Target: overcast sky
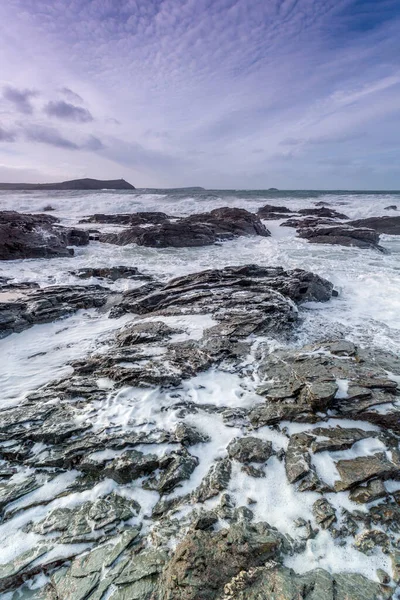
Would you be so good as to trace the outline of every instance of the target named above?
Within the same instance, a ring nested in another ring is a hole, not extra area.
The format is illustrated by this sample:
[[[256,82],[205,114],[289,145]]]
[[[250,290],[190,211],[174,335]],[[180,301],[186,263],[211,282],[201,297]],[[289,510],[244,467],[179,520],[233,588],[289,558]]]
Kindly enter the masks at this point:
[[[0,3],[0,181],[38,182],[83,177],[124,178],[139,187],[203,186],[225,188],[319,188],[400,189],[400,0],[7,0]]]

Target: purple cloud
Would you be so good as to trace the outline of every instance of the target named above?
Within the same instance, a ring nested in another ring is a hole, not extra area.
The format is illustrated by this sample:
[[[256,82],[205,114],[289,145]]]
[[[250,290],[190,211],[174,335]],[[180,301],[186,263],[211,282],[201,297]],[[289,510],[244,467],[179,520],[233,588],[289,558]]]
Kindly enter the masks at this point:
[[[3,95],[4,99],[12,103],[18,112],[29,115],[33,113],[33,106],[30,99],[36,96],[37,92],[34,90],[27,89],[23,90],[20,90],[14,87],[8,86],[4,88]]]
[[[62,101],[51,101],[45,106],[44,111],[48,116],[55,117],[60,119],[74,121],[80,123],[86,123],[94,120],[90,112],[86,109],[61,100]]]

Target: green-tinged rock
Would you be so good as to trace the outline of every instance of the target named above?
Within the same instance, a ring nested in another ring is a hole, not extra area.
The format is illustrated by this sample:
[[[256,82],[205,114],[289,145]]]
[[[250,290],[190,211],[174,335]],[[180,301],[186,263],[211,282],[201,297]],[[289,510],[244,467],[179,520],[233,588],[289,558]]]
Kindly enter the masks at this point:
[[[208,499],[215,496],[228,487],[231,476],[232,467],[230,459],[224,458],[216,461],[211,467],[207,474],[202,481],[197,489],[193,492],[192,496],[193,502],[203,502]]]
[[[266,462],[272,454],[272,443],[269,441],[265,441],[255,437],[249,436],[248,437],[238,438],[231,441],[227,448],[228,454],[230,458],[242,463],[247,463],[251,462],[262,463]]]

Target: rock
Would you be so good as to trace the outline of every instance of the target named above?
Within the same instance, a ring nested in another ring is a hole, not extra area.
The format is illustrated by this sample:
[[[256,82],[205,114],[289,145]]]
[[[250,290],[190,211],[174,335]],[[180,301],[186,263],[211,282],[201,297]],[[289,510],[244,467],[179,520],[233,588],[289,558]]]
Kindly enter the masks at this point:
[[[97,540],[101,536],[113,534],[124,527],[124,523],[139,513],[140,507],[135,501],[123,498],[114,492],[105,497],[98,499],[93,502],[87,502],[74,508],[60,508],[52,510],[43,520],[27,526],[27,530],[42,535],[58,532],[60,536],[57,542],[73,544]]]
[[[313,513],[317,523],[319,525],[324,529],[329,529],[336,520],[336,512],[334,508],[326,498],[322,498],[313,503]]]
[[[369,481],[363,486],[359,486],[350,490],[349,497],[352,501],[363,504],[371,502],[375,500],[386,496],[387,492],[384,483],[378,479],[374,479]]]
[[[141,280],[152,279],[151,277],[140,273],[136,267],[120,266],[114,266],[116,267],[83,268],[76,271],[70,271],[71,274],[81,279],[96,278],[104,279],[114,281],[121,279],[126,279]]]
[[[310,442],[310,437],[305,433],[291,435],[285,457],[285,467],[287,478],[290,483],[295,483],[307,475],[311,469],[311,456],[308,450]]]
[[[175,440],[183,445],[188,447],[200,443],[204,443],[209,442],[211,438],[206,434],[202,434],[195,428],[181,421],[176,427],[174,434]]]
[[[223,459],[218,459],[210,468],[207,474],[202,481],[197,489],[193,492],[192,497],[193,502],[202,502],[217,495],[228,487],[231,476],[232,467],[230,459],[225,458]]]
[[[271,561],[271,565],[251,569],[238,573],[225,587],[225,594],[220,600],[336,600],[385,600],[389,600],[392,596],[392,589],[370,580],[357,573],[345,573],[333,575],[322,569],[317,569],[298,576],[293,570],[277,565]]]
[[[257,235],[266,236],[271,235],[257,216],[243,209],[224,207],[205,213],[198,214],[172,221],[164,219],[150,227],[144,228],[136,215],[134,220],[131,215],[113,215],[120,218],[120,222],[125,218],[125,223],[131,227],[120,233],[108,233],[99,235],[100,241],[122,245],[134,243],[142,246],[157,247],[192,247],[210,245],[217,241],[229,239],[243,235]]]
[[[311,243],[326,244],[332,244],[346,246],[353,246],[365,249],[369,248],[383,250],[378,244],[379,240],[379,234],[371,228],[351,226],[347,224],[342,224],[338,225],[319,225],[315,227],[305,228],[298,229],[299,237],[308,239]]]
[[[373,217],[351,221],[349,221],[348,225],[355,227],[368,228],[373,230],[380,234],[396,235],[400,235],[400,216],[386,216],[382,217]]]
[[[342,213],[330,208],[324,207],[318,208],[301,209],[297,212],[301,215],[308,216],[313,216],[325,218],[338,219],[346,220],[348,217]]]
[[[386,210],[397,210],[397,205],[390,205],[384,208]]]
[[[137,212],[139,213],[121,214],[95,214],[85,219],[80,221],[80,223],[90,223],[113,224],[126,225],[133,226],[153,224],[160,224],[169,220],[168,215],[162,212]]]
[[[142,476],[147,475],[155,471],[159,466],[159,460],[157,455],[149,454],[144,454],[135,450],[128,450],[122,455],[114,459],[105,467],[103,472],[105,477],[109,477],[118,483],[125,484]],[[84,468],[83,464],[80,468]]]
[[[245,521],[232,525],[229,529],[217,532],[191,531],[178,545],[169,563],[166,567],[160,579],[160,600],[211,600],[221,597],[225,585],[236,575],[244,569],[248,569],[262,564],[273,557],[278,557],[285,544],[284,537],[264,523],[252,524]]]
[[[134,190],[135,187],[123,179],[113,180],[101,180],[89,178],[84,178],[82,179],[70,180],[62,182],[50,183],[38,183],[34,184],[16,183],[0,183],[0,190],[44,190],[48,191],[53,190],[101,190],[105,189],[112,190]]]
[[[20,332],[36,324],[51,322],[71,314],[80,309],[86,309],[103,306],[107,301],[111,291],[99,286],[52,286],[27,292],[23,297],[12,302],[0,302],[0,338],[15,332]]]
[[[259,209],[256,214],[262,219],[267,219],[265,220],[274,219],[279,219],[284,218],[287,213],[292,213],[293,211],[283,206],[276,206],[267,204]]]
[[[308,301],[326,301],[331,298],[333,286],[327,281],[311,273],[298,269],[287,272],[278,267],[262,267],[255,265],[235,267],[226,267],[220,270],[209,270],[189,275],[171,280],[167,285],[153,293],[140,297],[137,292],[127,292],[119,307],[119,312],[126,310],[141,314],[158,312],[164,314],[205,314],[211,312],[225,322],[230,312],[235,315],[245,314],[248,320],[255,311],[261,311],[265,321],[269,313],[273,312],[272,304],[281,305],[283,296],[298,304]],[[281,306],[286,315],[289,311]]]
[[[364,553],[368,555],[372,553],[372,552],[377,546],[381,548],[384,553],[388,553],[390,548],[390,541],[388,536],[383,532],[379,530],[366,530],[356,536],[355,541],[355,546],[359,551]]]
[[[192,522],[192,528],[195,530],[206,530],[211,528],[214,524],[218,522],[218,517],[216,513],[212,511],[206,511],[202,510],[197,513],[194,518]]]
[[[258,438],[249,436],[232,440],[227,448],[228,454],[230,458],[242,463],[247,463],[251,462],[262,463],[266,462],[272,454],[272,443],[268,441],[264,441]]]
[[[22,480],[20,476],[17,476],[14,481],[12,477],[8,482],[0,482],[0,514],[8,504],[17,500],[23,496],[31,492],[40,487],[40,483],[34,475],[31,475]]]
[[[139,344],[144,344],[157,343],[166,340],[176,333],[179,333],[179,330],[170,327],[161,321],[154,321],[150,322],[129,324],[118,332],[116,336],[117,345],[120,347],[124,347],[133,346]]]
[[[198,458],[192,455],[186,450],[184,450],[177,452],[173,452],[161,459],[160,460],[160,468],[161,472],[160,477],[153,480],[148,480],[146,487],[150,489],[155,489],[161,494],[166,494],[172,491],[183,481],[189,479],[194,470],[199,463]]]
[[[340,491],[349,489],[370,479],[377,478],[385,479],[392,478],[396,479],[400,477],[400,465],[393,462],[387,458],[385,453],[377,453],[369,456],[365,456],[347,460],[341,460],[335,463],[341,479],[335,482],[335,490]]]
[[[73,250],[67,246],[74,245],[86,245],[89,241],[89,233],[80,230],[63,228],[57,225],[58,219],[52,216],[43,214],[23,214],[13,211],[1,211],[0,216],[0,260],[10,260],[30,258],[68,257],[73,255]]]

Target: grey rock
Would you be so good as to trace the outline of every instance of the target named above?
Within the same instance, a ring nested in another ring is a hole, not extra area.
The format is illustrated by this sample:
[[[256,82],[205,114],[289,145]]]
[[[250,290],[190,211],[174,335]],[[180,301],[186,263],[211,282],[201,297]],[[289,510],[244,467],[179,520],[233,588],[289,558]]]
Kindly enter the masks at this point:
[[[272,443],[268,441],[264,441],[256,437],[248,436],[249,437],[238,438],[231,441],[227,448],[228,454],[230,458],[242,463],[247,463],[251,462],[262,463],[266,462],[272,454]]]
[[[197,489],[193,492],[192,496],[193,502],[202,502],[219,494],[219,492],[225,490],[228,486],[230,480],[232,467],[230,459],[223,458],[216,461],[210,468],[207,474],[202,481]]]
[[[335,463],[341,479],[335,482],[335,490],[340,491],[349,489],[359,484],[374,478],[386,479],[391,478],[400,479],[400,465],[391,461],[387,458],[385,453],[377,453],[373,455],[346,460],[341,460]]]
[[[103,472],[105,477],[110,477],[118,483],[123,484],[128,483],[144,475],[147,475],[155,471],[159,466],[160,462],[157,455],[149,454],[144,454],[135,450],[128,450],[122,455],[114,459],[104,468]]]
[[[316,522],[324,529],[329,529],[336,520],[336,512],[334,508],[326,498],[322,498],[313,503],[313,512]]]
[[[400,216],[384,216],[382,217],[372,217],[358,220],[350,221],[349,224],[354,227],[364,227],[369,228],[377,232],[377,233],[393,235],[400,235]]]

